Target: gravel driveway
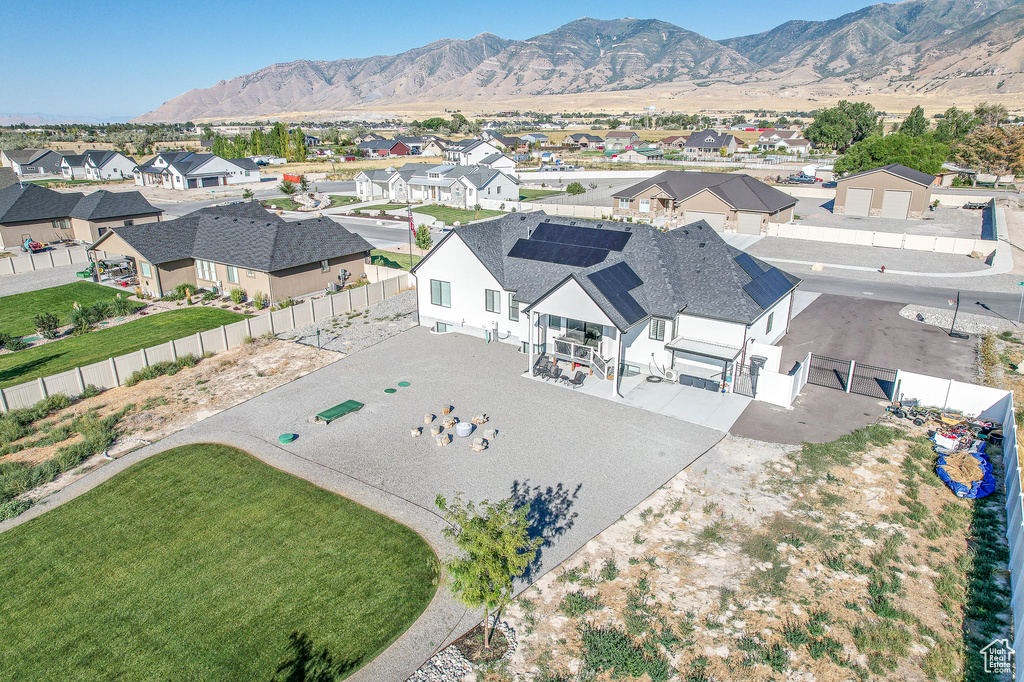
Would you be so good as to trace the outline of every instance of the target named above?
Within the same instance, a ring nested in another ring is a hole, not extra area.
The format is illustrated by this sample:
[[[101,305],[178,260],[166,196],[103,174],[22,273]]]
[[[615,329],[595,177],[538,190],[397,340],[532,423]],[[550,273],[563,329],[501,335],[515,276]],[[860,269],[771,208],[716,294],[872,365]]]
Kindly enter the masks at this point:
[[[294,340],[307,345],[317,346],[317,331],[320,331],[320,348],[343,353],[351,353],[366,348],[416,326],[416,290],[408,290],[363,309],[308,325],[280,334],[280,338]]]
[[[82,269],[84,265],[80,263],[60,267],[44,269],[20,274],[0,276],[0,297],[34,291],[70,283],[76,281],[76,272]]]

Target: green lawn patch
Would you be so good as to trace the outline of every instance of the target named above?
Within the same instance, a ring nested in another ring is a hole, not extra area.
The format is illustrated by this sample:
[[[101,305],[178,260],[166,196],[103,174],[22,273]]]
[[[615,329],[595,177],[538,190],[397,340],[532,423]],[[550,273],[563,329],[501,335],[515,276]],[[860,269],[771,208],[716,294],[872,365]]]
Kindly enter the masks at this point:
[[[304,680],[337,678],[303,676],[292,666],[277,667],[307,652],[306,670],[320,663],[343,677],[375,657],[411,625],[427,605],[435,592],[436,556],[417,533],[347,499],[272,468],[236,448],[199,443],[163,452],[131,467],[90,492],[0,536],[0,582],[11,597],[0,602],[0,651],[7,680]]]
[[[500,216],[505,214],[505,212],[496,210],[468,210],[436,205],[424,205],[413,207],[414,212],[429,215],[450,225],[457,221],[463,223],[475,220]]]
[[[535,199],[552,195],[564,194],[564,192],[559,190],[533,189],[519,189],[519,197],[521,201],[531,201]]]
[[[0,356],[0,388],[22,383],[38,377],[53,375],[79,366],[83,366],[238,321],[244,319],[243,315],[217,308],[193,307],[158,314],[107,329],[101,329],[79,336],[74,336],[17,352]]]
[[[394,268],[400,268],[404,270],[411,270],[412,267],[422,259],[419,256],[376,249],[371,251],[371,262],[374,264]]]
[[[338,206],[358,202],[358,198],[353,196],[333,195],[329,195],[332,200],[331,208]]]
[[[289,198],[277,198],[260,201],[261,205],[267,208],[275,207],[279,210],[287,210],[292,211],[297,210],[299,205]]]
[[[356,209],[363,213],[371,213],[375,214],[382,210],[386,212],[399,211],[399,210],[403,211],[408,208],[408,204],[382,204]]]
[[[68,324],[73,303],[77,302],[84,307],[99,302],[112,300],[119,292],[128,295],[132,292],[121,291],[94,283],[82,281],[26,293],[7,296],[0,298],[0,331],[14,336],[23,336],[35,333],[34,317],[44,313],[52,313],[58,316],[63,324]]]

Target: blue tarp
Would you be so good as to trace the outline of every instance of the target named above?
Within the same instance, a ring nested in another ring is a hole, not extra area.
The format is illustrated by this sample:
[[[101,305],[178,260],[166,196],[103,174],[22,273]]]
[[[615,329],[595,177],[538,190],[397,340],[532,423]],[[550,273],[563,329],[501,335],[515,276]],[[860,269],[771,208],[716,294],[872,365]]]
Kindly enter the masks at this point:
[[[975,457],[983,474],[983,479],[969,484],[965,484],[952,480],[941,465],[946,464],[946,457],[955,453],[943,447],[936,447],[935,451],[939,454],[936,470],[938,476],[954,493],[957,497],[969,499],[983,498],[993,493],[996,487],[996,481],[993,474],[993,467],[984,452],[986,443],[976,440],[970,451],[964,453]]]

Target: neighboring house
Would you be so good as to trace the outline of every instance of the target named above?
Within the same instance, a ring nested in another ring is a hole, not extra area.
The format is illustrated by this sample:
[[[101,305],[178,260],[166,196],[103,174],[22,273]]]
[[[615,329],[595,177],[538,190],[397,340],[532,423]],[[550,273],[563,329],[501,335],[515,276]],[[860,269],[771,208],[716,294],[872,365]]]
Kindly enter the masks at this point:
[[[728,245],[706,223],[696,222],[686,229],[663,232],[649,225],[550,217],[542,212],[518,213],[453,229],[414,267],[419,324],[440,332],[457,332],[516,345],[530,358],[524,370],[552,357],[589,366],[598,379],[610,378],[609,392],[617,394],[620,367],[632,373],[655,374],[651,366],[707,381],[727,391],[737,371],[785,335],[789,327],[792,293],[801,280]]]
[[[619,131],[615,130],[608,133],[604,139],[604,149],[607,151],[621,151],[639,144],[640,138],[634,131]]]
[[[718,232],[738,232],[742,234],[760,235],[766,233],[768,223],[786,223],[791,222],[797,199],[750,176],[734,174],[678,171],[666,171],[618,192],[614,195],[613,216],[640,218],[649,221],[659,220],[671,227],[703,220]]]
[[[483,159],[490,157],[503,155],[501,151],[497,146],[483,140],[476,140],[467,144],[451,148],[445,153],[446,162],[457,165],[479,165]]]
[[[516,151],[520,146],[524,146],[524,141],[518,138],[514,137],[492,134],[487,137],[491,143],[505,151]]]
[[[366,133],[366,134],[356,137],[352,139],[353,144],[358,145],[363,142],[370,141],[383,141],[386,139],[384,137],[375,133]]]
[[[19,181],[17,176],[12,169],[4,167],[0,167],[0,190],[18,183]]]
[[[450,141],[440,138],[434,138],[425,141],[421,151],[422,155],[427,156],[444,156],[450,144]]]
[[[305,146],[310,147],[320,146],[322,144],[321,139],[311,135],[305,135]]]
[[[153,296],[164,296],[182,283],[225,292],[241,287],[250,299],[258,291],[276,301],[323,291],[331,286],[356,283],[364,273],[364,261],[373,247],[365,240],[326,217],[288,222],[253,202],[205,208],[159,225],[148,224],[111,228],[89,248],[117,254],[134,261],[142,290]]]
[[[760,133],[757,145],[761,150],[771,150],[784,151],[800,155],[804,155],[810,152],[812,146],[809,140],[802,138],[799,131],[789,130],[767,130]]]
[[[510,174],[481,166],[437,165],[427,164],[407,164],[398,169],[360,171],[356,176],[356,195],[360,201],[370,201],[384,199],[392,201],[434,203],[460,208],[469,209],[487,199],[501,202],[518,200],[518,180]]]
[[[179,190],[214,187],[235,184],[256,183],[261,181],[258,165],[251,158],[227,159],[211,154],[181,151],[177,152],[162,152],[145,162],[134,167],[135,185],[160,187]]]
[[[160,221],[162,210],[153,206],[138,192],[110,192],[103,190],[88,194],[58,192],[29,183],[24,185],[14,184],[0,190],[0,248],[15,248],[28,239],[43,243],[75,240],[89,244],[111,227]]]
[[[664,154],[663,150],[655,148],[633,148],[617,154],[616,161],[620,162],[639,163],[646,163],[664,160]]]
[[[599,148],[603,146],[604,140],[599,136],[586,133],[576,133],[566,137],[563,143],[567,146],[584,149]]]
[[[657,146],[665,150],[681,150],[683,149],[688,138],[688,136],[678,135],[669,136],[657,142]]]
[[[371,140],[361,142],[357,145],[364,157],[373,158],[386,158],[394,156],[406,156],[411,153],[408,146],[398,140]]]
[[[287,158],[270,155],[256,155],[248,157],[251,160],[258,166],[269,165],[282,165],[287,163]]]
[[[833,213],[864,217],[873,216],[901,219],[916,219],[922,217],[931,201],[932,186],[936,183],[936,177],[899,164],[892,164],[858,173],[837,180]]]
[[[65,155],[61,160],[60,174],[66,179],[73,180],[78,180],[85,179],[86,175],[85,164],[87,156],[84,152],[83,154]]]
[[[124,179],[133,177],[133,171],[137,164],[134,159],[116,151],[91,151],[84,154],[84,170],[86,179],[97,181],[104,180]]]
[[[519,139],[529,144],[542,144],[547,142],[549,138],[546,134],[533,132],[522,135]]]
[[[409,150],[409,154],[417,155],[422,153],[425,141],[424,138],[417,136],[396,136],[392,139],[403,143]]]
[[[684,154],[691,157],[721,156],[723,149],[729,156],[737,151],[737,141],[733,135],[725,133],[718,133],[713,130],[709,129],[704,131],[694,132],[688,137],[683,149]]]
[[[479,160],[477,165],[483,166],[490,169],[502,171],[506,173],[511,174],[515,172],[515,161],[510,157],[500,153],[495,153]]]
[[[0,165],[11,168],[17,176],[52,174],[58,176],[61,172],[60,167],[64,152],[45,149],[21,149],[19,150],[6,150],[0,151]]]

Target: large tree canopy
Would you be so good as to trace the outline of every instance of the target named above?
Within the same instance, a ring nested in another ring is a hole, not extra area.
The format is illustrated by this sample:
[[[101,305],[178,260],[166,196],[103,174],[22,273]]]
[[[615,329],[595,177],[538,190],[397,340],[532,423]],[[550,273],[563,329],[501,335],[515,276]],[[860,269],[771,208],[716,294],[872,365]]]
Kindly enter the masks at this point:
[[[940,141],[945,142],[964,139],[979,125],[980,121],[977,116],[968,111],[961,110],[955,107],[950,107],[942,116],[937,125],[934,136]]]
[[[851,145],[836,162],[834,168],[837,175],[845,175],[896,163],[930,174],[939,173],[950,152],[949,146],[928,136],[915,137],[899,133],[884,136],[876,135]]]
[[[906,135],[917,137],[923,135],[928,131],[929,123],[925,116],[923,107],[915,106],[900,127],[899,132]]]
[[[820,110],[815,113],[814,120],[806,130],[806,138],[819,148],[832,149],[844,149],[850,145],[882,132],[882,124],[880,115],[873,106],[865,102],[852,103],[843,99],[836,107]]]

